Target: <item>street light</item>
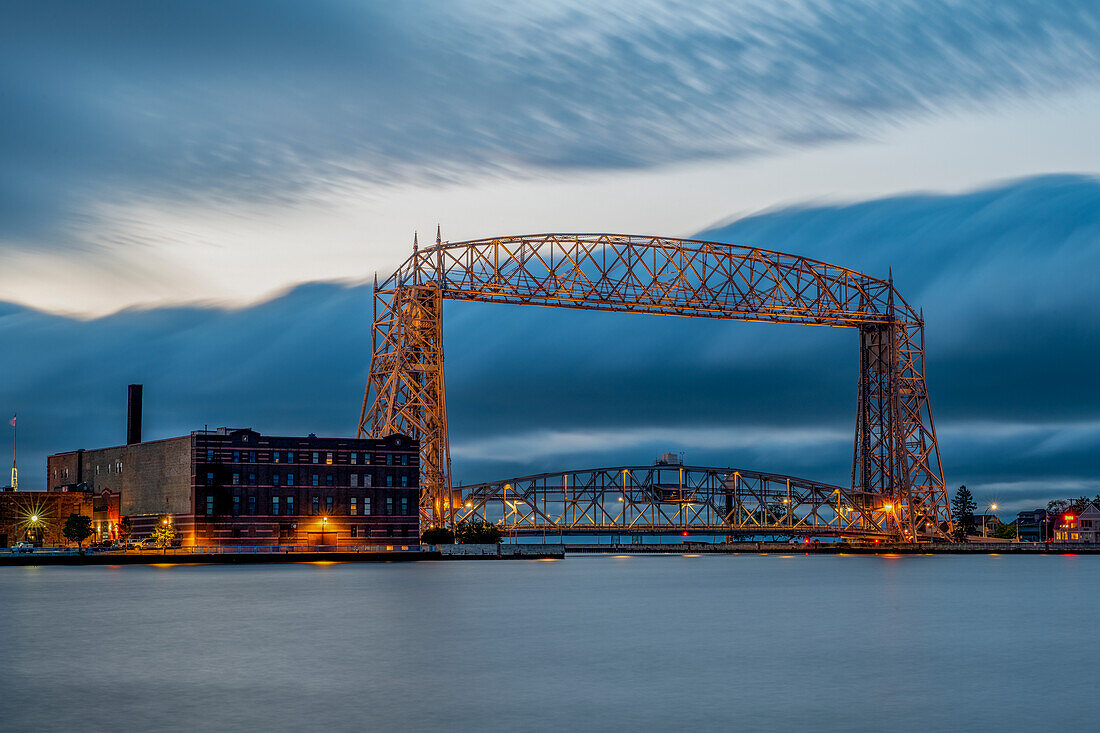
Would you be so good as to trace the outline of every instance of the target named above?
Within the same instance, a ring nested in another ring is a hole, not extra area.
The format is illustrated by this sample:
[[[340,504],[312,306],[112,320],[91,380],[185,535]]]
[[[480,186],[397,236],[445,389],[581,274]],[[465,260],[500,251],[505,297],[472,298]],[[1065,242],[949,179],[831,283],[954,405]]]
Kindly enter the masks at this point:
[[[982,522],[983,524],[983,539],[987,539],[986,516],[984,513]],[[996,502],[989,505],[990,511],[994,511],[998,508]]]

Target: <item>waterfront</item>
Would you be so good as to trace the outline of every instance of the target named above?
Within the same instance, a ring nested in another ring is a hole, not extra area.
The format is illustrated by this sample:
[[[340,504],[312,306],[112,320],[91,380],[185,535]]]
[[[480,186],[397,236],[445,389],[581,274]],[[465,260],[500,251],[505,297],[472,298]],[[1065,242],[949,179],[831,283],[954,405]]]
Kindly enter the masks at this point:
[[[1092,624],[1100,597],[1100,559],[1082,556],[747,556],[569,557],[566,561],[452,562],[262,566],[59,567],[0,568],[1,719],[8,730],[552,730],[1012,730],[1089,727],[1097,644]]]

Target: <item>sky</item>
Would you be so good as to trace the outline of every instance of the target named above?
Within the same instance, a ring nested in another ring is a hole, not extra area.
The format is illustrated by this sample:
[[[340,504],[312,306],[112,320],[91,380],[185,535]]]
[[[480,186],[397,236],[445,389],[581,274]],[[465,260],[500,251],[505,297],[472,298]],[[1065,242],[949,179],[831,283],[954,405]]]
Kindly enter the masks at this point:
[[[929,383],[948,481],[1015,510],[1062,495],[1099,492],[1100,397],[1089,375],[1099,347],[1092,329],[1100,234],[1100,7],[1091,2],[609,2],[292,3],[227,1],[215,3],[15,2],[0,6],[0,288],[0,408],[20,413],[21,483],[40,489],[47,452],[117,443],[128,381],[145,382],[147,437],[163,437],[210,424],[250,425],[266,432],[349,434],[355,427],[369,360],[369,280],[406,258],[414,230],[452,240],[539,231],[605,231],[703,237],[789,251],[883,276],[890,268],[905,298],[926,311]],[[855,347],[847,332],[452,304],[447,309],[448,382],[456,479],[470,481],[556,468],[650,460],[658,451],[683,449],[692,463],[739,466],[846,482],[854,417]]]

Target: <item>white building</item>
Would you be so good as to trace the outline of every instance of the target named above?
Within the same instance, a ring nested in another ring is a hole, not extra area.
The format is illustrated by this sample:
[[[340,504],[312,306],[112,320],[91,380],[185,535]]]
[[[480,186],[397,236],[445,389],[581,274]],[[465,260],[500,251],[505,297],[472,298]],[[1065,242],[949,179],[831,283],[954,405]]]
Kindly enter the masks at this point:
[[[1067,510],[1057,521],[1054,541],[1061,542],[1096,544],[1100,543],[1100,510],[1095,503],[1089,503],[1082,511]]]

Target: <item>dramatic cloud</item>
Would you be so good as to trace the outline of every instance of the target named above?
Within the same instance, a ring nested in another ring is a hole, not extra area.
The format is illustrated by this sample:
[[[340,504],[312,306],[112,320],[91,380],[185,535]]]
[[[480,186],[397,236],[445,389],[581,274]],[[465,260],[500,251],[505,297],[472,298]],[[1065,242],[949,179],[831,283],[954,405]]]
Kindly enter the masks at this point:
[[[143,244],[112,239],[109,219],[144,199],[202,202],[212,210],[231,208],[234,201],[275,201],[322,195],[351,181],[456,180],[479,170],[519,175],[538,169],[634,167],[705,158],[772,152],[867,133],[923,115],[951,113],[1009,99],[1095,85],[1100,78],[1100,10],[1095,3],[1014,0],[951,2],[663,2],[423,3],[259,2],[135,3],[107,2],[7,3],[0,13],[0,248],[27,250]]]
[[[785,209],[743,219],[699,236],[799,253],[882,276],[892,267],[899,290],[926,315],[930,389],[949,482],[966,484],[1009,509],[1056,495],[1100,492],[1095,456],[1100,454],[1100,393],[1093,366],[1100,357],[1094,275],[1100,268],[1100,180],[1061,176],[1037,178],[963,195],[915,195],[860,203]],[[450,410],[456,479],[469,481],[564,468],[650,461],[659,451],[684,449],[691,464],[745,466],[843,483],[848,480],[856,378],[856,336],[845,330],[451,303],[445,315]],[[91,321],[73,320],[14,306],[0,306],[0,341],[6,348],[0,403],[21,411],[21,461],[27,486],[40,486],[46,452],[121,442],[124,432],[125,383],[145,382],[148,438],[178,434],[207,425],[248,425],[267,433],[351,434],[358,418],[369,358],[369,289],[318,283],[299,287],[270,302],[244,309],[182,308],[125,312]]]

